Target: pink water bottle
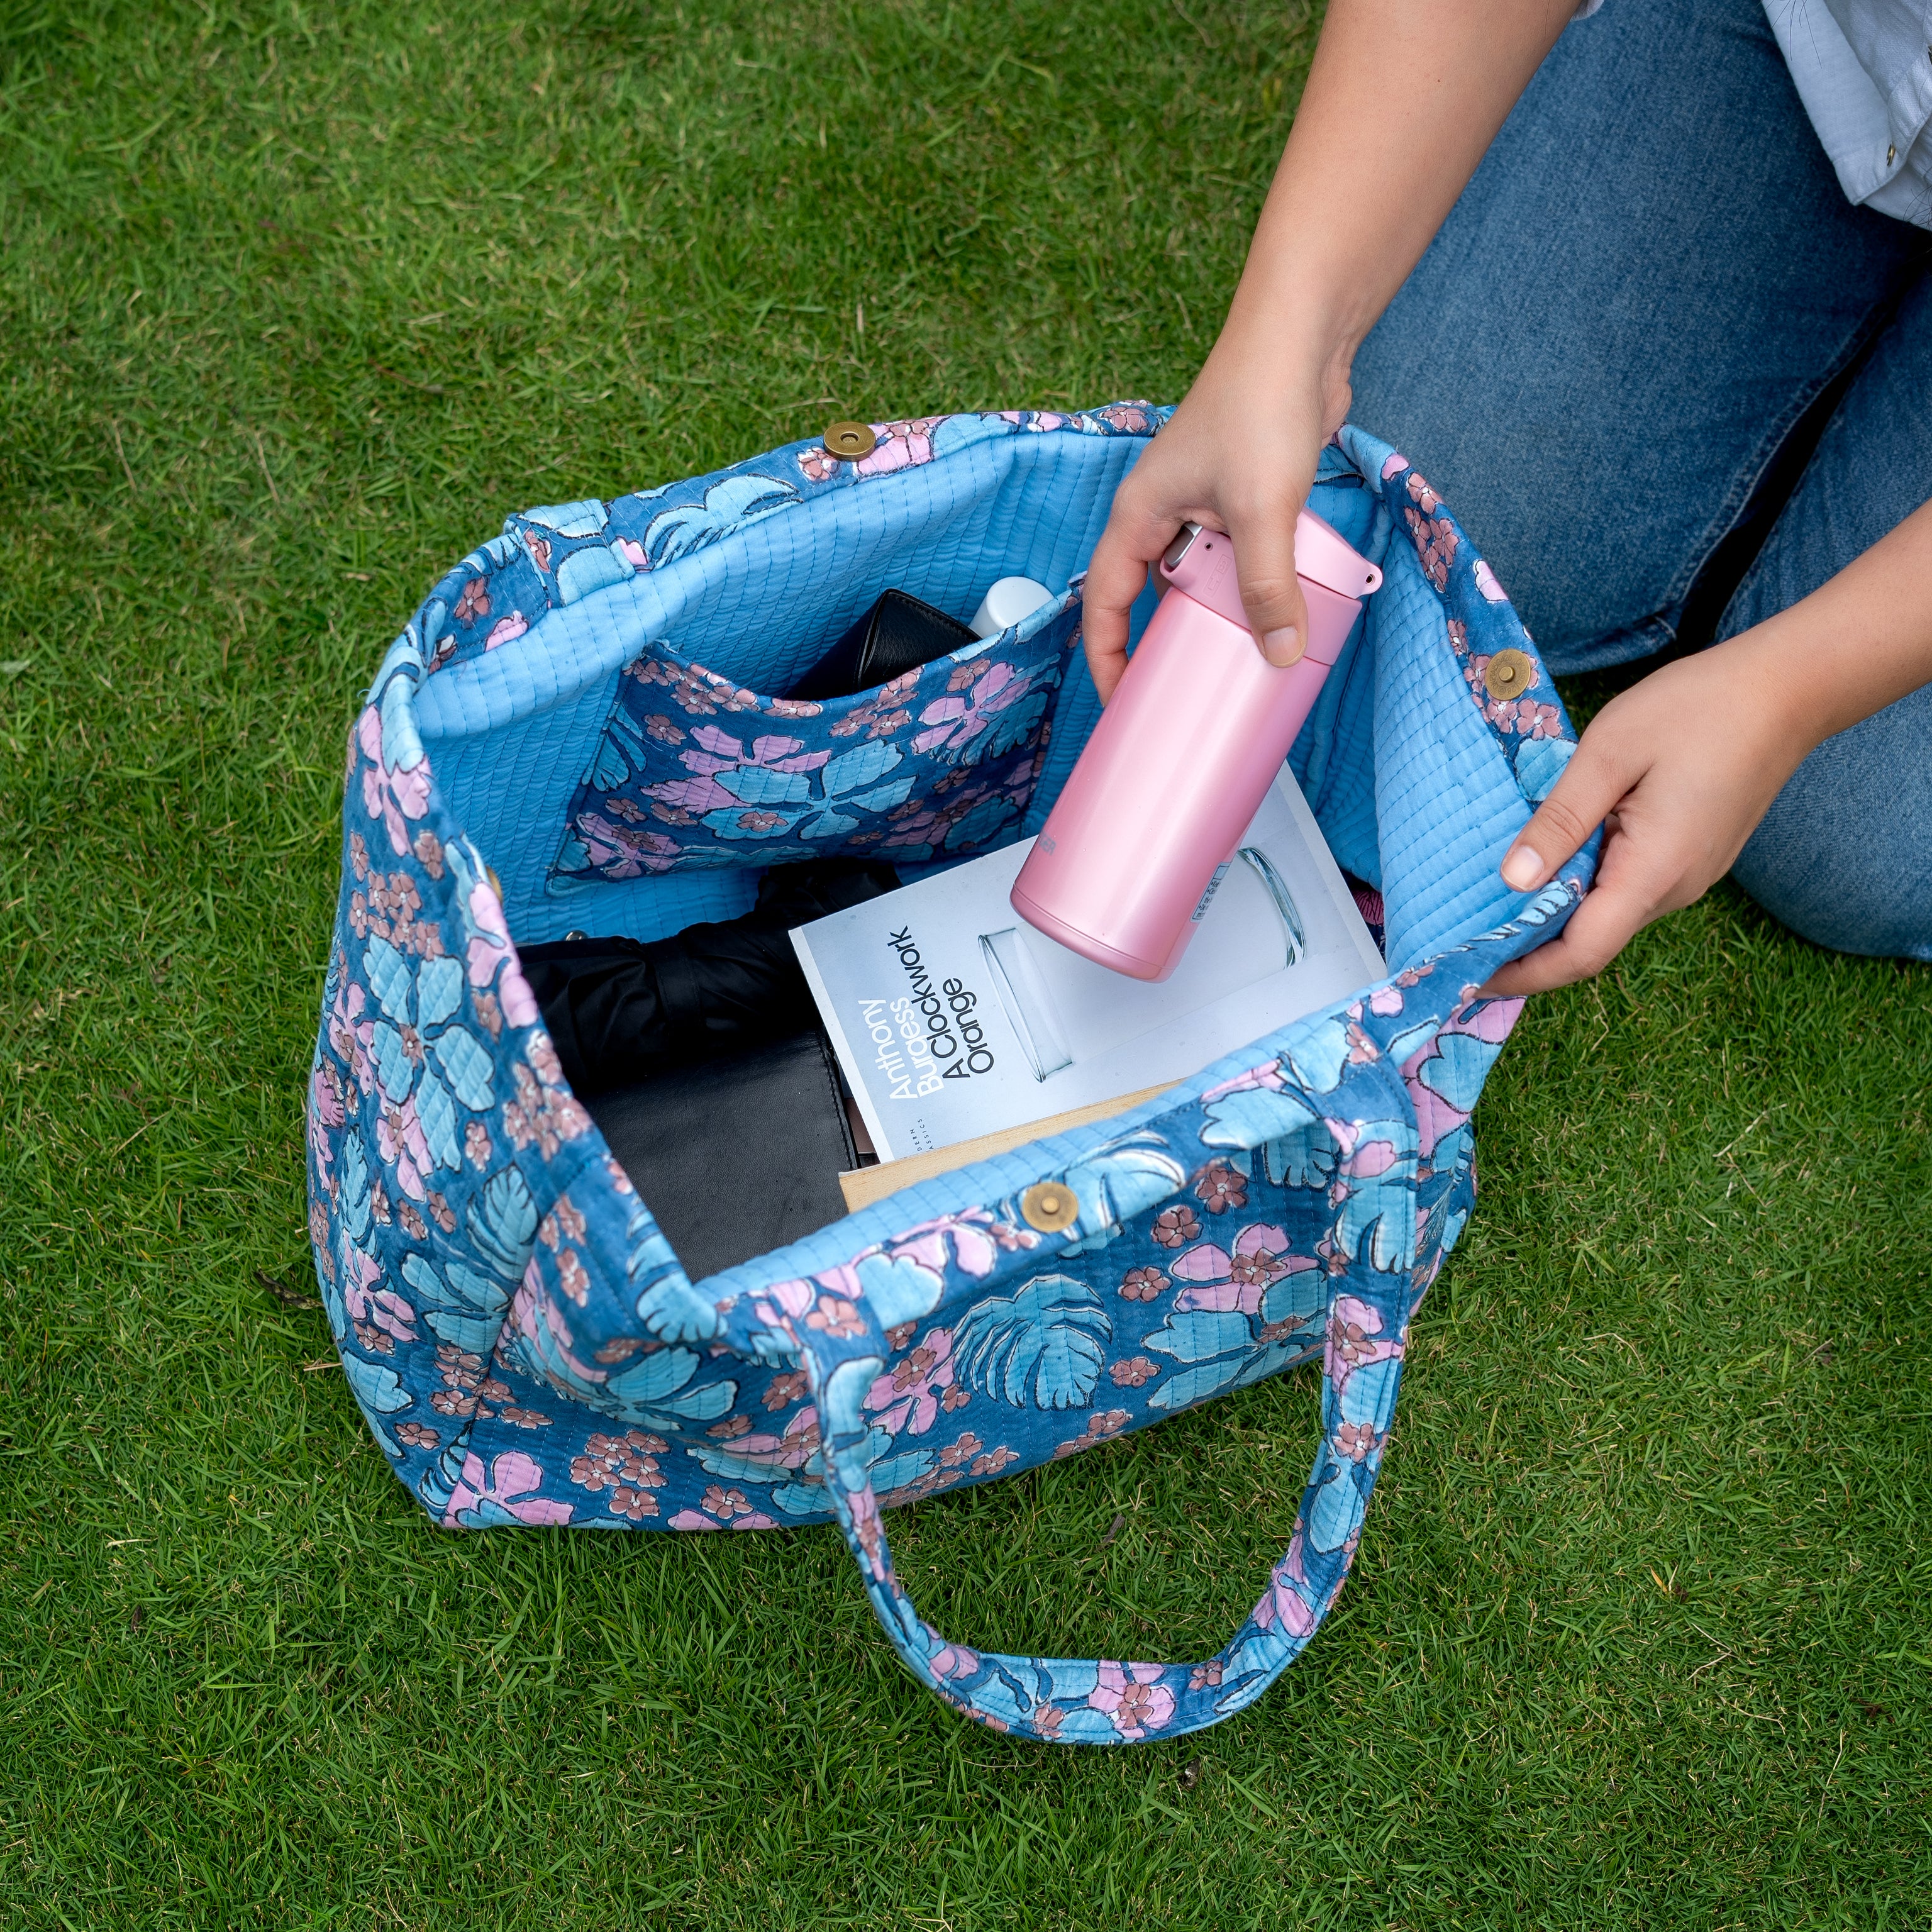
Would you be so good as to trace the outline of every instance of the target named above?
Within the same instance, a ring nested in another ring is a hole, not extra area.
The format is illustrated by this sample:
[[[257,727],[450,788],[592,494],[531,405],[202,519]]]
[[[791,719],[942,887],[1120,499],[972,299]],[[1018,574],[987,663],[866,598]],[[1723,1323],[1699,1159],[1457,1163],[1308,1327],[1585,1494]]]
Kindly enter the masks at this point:
[[[1224,534],[1187,524],[1159,566],[1168,589],[1017,878],[1010,894],[1012,908],[1035,928],[1090,960],[1144,981],[1165,980],[1175,969],[1212,896],[1211,889],[1276,776],[1359,613],[1362,598],[1381,586],[1382,574],[1318,516],[1304,510],[1296,526],[1296,565],[1310,618],[1304,656],[1286,668],[1270,665],[1258,649],[1240,598],[1232,545]]]

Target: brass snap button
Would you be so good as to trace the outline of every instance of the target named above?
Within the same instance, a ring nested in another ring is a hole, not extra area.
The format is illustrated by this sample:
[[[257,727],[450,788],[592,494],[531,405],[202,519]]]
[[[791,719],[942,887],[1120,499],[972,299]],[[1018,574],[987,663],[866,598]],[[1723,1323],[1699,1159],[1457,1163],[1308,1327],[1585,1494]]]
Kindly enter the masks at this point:
[[[1534,667],[1526,653],[1516,649],[1504,649],[1491,657],[1484,671],[1484,682],[1485,689],[1492,698],[1506,700],[1519,696],[1535,682]]]
[[[1063,1184],[1042,1182],[1028,1188],[1021,1198],[1021,1210],[1024,1219],[1034,1228],[1044,1233],[1058,1233],[1072,1226],[1078,1218],[1078,1203],[1072,1190]]]
[[[838,460],[857,461],[869,455],[876,447],[877,438],[868,424],[855,422],[836,422],[826,427],[820,440],[826,452]]]

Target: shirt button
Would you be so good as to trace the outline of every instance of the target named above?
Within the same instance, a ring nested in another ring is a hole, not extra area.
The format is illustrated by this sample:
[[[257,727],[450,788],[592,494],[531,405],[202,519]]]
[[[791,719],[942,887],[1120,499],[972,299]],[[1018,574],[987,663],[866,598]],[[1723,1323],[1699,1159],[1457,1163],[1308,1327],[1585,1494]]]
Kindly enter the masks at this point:
[[[1078,1217],[1078,1203],[1072,1190],[1061,1184],[1040,1183],[1027,1189],[1021,1197],[1021,1213],[1029,1224],[1042,1232],[1058,1233],[1071,1227]]]
[[[1484,670],[1484,686],[1491,698],[1508,700],[1519,696],[1536,681],[1534,666],[1526,652],[1514,649],[1506,649],[1493,654]]]
[[[877,439],[872,430],[866,424],[853,422],[837,422],[828,425],[822,434],[821,444],[828,454],[841,460],[860,460],[869,455],[876,446]]]

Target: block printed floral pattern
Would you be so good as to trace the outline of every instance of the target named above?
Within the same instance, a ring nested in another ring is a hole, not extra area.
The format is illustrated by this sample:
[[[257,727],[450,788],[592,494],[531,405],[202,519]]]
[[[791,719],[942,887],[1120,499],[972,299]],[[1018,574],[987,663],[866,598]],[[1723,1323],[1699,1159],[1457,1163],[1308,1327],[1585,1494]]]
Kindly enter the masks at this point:
[[[1058,1742],[1134,1742],[1210,1724],[1258,1696],[1307,1642],[1342,1583],[1386,1446],[1412,1316],[1474,1203],[1469,1114],[1517,1009],[1475,997],[1490,970],[1564,918],[1588,880],[1582,865],[1493,932],[1256,1043],[1246,1070],[1113,1135],[1048,1174],[1080,1203],[1074,1226],[1048,1237],[1028,1224],[1014,1192],[904,1226],[886,1208],[854,1220],[849,1259],[801,1276],[770,1257],[694,1286],[560,1074],[482,857],[450,815],[415,724],[416,693],[440,665],[502,644],[550,606],[683,555],[750,518],[779,514],[805,490],[862,488],[944,456],[952,418],[886,425],[884,458],[862,475],[794,448],[648,498],[534,512],[448,578],[388,653],[349,739],[340,894],[307,1095],[309,1223],[319,1280],[351,1393],[402,1481],[442,1526],[716,1531],[838,1522],[886,1634],[913,1674],[962,1713],[995,1728]],[[1314,1358],[1322,1364],[1322,1438],[1288,1546],[1243,1628],[1216,1658],[1186,1664],[1003,1656],[950,1643],[920,1618],[894,1573],[884,1513],[896,1505],[1106,1446],[1160,1417]],[[654,740],[683,760],[671,811],[842,813],[859,783],[825,776],[852,748],[902,748],[901,760],[992,752],[1003,713],[995,664],[934,696],[916,680],[846,711],[838,732],[695,672],[676,672],[683,722]],[[1527,795],[1546,768],[1529,754],[1572,742],[1544,678],[1500,716],[1481,686],[1484,658],[1528,640],[1436,494],[1386,446],[1345,430],[1341,446],[1397,533],[1388,562],[1442,617],[1412,648],[1444,652]],[[969,420],[973,435],[1150,434],[1160,412],[1126,404],[1077,417],[1022,412]],[[752,863],[775,828],[736,835],[706,835]],[[892,782],[875,755],[866,785]]]

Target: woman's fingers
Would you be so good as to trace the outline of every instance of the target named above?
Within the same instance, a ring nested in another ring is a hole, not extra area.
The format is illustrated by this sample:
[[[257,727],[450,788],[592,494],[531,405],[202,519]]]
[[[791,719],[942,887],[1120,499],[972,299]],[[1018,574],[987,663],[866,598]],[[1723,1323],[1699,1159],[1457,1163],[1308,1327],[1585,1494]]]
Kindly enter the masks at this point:
[[[1234,550],[1243,604],[1258,645],[1270,664],[1285,668],[1298,662],[1307,646],[1307,616],[1295,566],[1295,528],[1299,508],[1309,490],[1291,486],[1262,507],[1229,518],[1229,535]]]
[[[1090,559],[1083,593],[1082,635],[1088,666],[1103,704],[1110,698],[1126,666],[1130,608],[1145,586],[1149,566],[1171,543],[1180,518],[1164,519],[1158,512],[1142,509],[1128,496],[1129,485],[1117,496],[1113,514]]]
[[[1632,881],[1600,880],[1582,901],[1557,938],[1500,968],[1484,988],[1486,996],[1517,997],[1550,990],[1589,978],[1602,970],[1658,910],[1648,892]]]
[[[1499,868],[1504,883],[1516,892],[1532,892],[1547,882],[1578,850],[1594,829],[1615,809],[1641,776],[1641,770],[1630,769],[1625,760],[1600,749],[1586,734],[1555,786],[1513,842]]]

